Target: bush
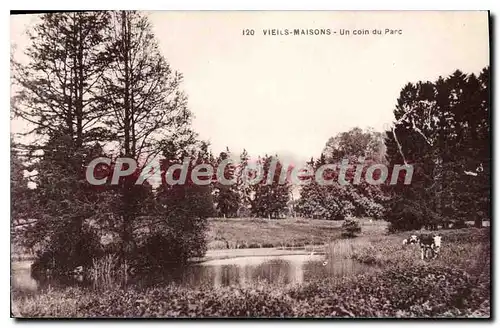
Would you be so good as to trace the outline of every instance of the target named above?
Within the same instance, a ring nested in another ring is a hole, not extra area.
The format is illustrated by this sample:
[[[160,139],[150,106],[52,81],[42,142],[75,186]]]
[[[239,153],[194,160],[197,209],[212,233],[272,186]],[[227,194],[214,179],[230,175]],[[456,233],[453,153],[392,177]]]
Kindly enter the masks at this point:
[[[172,231],[162,232],[158,231],[148,237],[143,244],[139,246],[134,258],[134,264],[140,268],[157,267],[167,268],[173,266],[178,266],[186,264],[189,259],[195,257],[202,257],[206,250],[206,244],[197,231]]]
[[[102,248],[99,242],[97,235],[90,231],[82,231],[70,226],[69,228],[63,229],[54,235],[42,248],[37,254],[31,268],[32,275],[37,278],[43,279],[46,274],[57,275],[62,275],[70,273],[78,266],[87,267],[91,266],[93,258],[102,255]]]
[[[345,238],[351,238],[356,237],[357,234],[361,232],[361,227],[358,221],[354,219],[350,218],[346,218],[342,225],[342,236]]]

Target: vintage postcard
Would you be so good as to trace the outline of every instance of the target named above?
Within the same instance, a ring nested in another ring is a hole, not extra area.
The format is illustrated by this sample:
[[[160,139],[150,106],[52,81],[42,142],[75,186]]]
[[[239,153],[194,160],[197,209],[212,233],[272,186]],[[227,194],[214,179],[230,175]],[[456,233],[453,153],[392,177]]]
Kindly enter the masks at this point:
[[[490,20],[488,11],[204,11],[82,11],[11,15],[11,315],[15,318],[491,318],[491,189]]]

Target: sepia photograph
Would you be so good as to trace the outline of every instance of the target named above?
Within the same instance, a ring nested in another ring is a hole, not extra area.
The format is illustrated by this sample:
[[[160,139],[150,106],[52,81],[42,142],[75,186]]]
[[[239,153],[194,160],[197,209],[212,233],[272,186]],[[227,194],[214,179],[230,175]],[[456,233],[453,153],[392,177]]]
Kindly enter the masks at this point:
[[[491,319],[492,153],[490,52],[491,17],[489,11],[98,11],[10,12],[10,314],[15,319],[122,318],[254,318]]]

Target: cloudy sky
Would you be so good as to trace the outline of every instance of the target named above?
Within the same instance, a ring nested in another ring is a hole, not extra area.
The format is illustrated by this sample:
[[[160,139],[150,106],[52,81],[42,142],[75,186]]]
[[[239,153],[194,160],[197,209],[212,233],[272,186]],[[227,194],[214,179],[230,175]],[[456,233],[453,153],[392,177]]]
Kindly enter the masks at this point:
[[[184,74],[183,88],[189,97],[189,106],[195,115],[194,127],[202,138],[210,140],[215,154],[228,146],[234,153],[246,148],[252,156],[277,153],[298,161],[319,155],[329,137],[354,127],[371,127],[381,131],[392,119],[392,112],[400,90],[405,83],[432,79],[451,74],[456,68],[468,73],[478,72],[489,63],[488,17],[486,12],[226,12],[158,12],[148,13],[161,50],[174,69]],[[21,52],[28,42],[22,33],[35,20],[28,16],[11,17],[11,39],[17,46],[16,54]],[[333,35],[264,36],[262,29],[331,29]],[[383,35],[356,35],[342,36],[333,32],[341,29],[381,29]],[[385,28],[403,31],[401,35],[384,35]],[[242,29],[255,29],[255,36],[242,36]],[[18,122],[12,124],[12,132],[21,128]]]

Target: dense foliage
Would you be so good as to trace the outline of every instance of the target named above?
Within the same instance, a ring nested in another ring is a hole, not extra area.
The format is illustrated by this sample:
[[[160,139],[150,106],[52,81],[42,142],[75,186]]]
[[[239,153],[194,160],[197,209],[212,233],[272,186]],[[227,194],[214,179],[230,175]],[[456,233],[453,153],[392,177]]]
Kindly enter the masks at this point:
[[[312,158],[308,165],[316,172],[324,164],[337,165],[336,171],[325,171],[323,175],[324,179],[329,181],[328,185],[321,185],[314,181],[302,188],[298,207],[301,214],[305,216],[340,220],[350,216],[367,216],[379,218],[383,215],[384,209],[381,204],[384,198],[383,192],[379,186],[367,184],[365,177],[367,166],[382,162],[385,150],[381,135],[371,130],[364,131],[358,128],[354,128],[347,132],[340,133],[328,141],[320,157],[314,161]],[[347,161],[347,169],[342,175],[339,166],[343,161]],[[356,167],[362,165],[360,177],[355,177]]]
[[[262,178],[259,183],[250,183],[253,194],[251,201],[251,210],[253,214],[259,217],[270,218],[282,218],[286,217],[288,210],[287,206],[290,195],[290,182],[288,178],[288,174],[289,168],[284,166],[277,156],[269,156],[267,155],[263,158],[259,159],[256,166],[259,169],[254,171],[256,177],[260,175]],[[283,175],[287,179],[281,179]]]
[[[391,195],[386,219],[392,223],[393,230],[404,230],[418,228],[423,226],[434,227],[472,220],[480,227],[482,220],[490,218],[490,143],[491,139],[489,91],[490,81],[490,70],[487,66],[478,76],[474,74],[465,74],[458,70],[448,77],[440,77],[436,81],[409,83],[402,89],[394,111],[395,121],[392,129],[386,133],[387,158],[391,167],[397,164],[411,164],[415,167],[411,185],[398,184],[387,189]]]
[[[33,141],[28,144],[19,145],[15,160],[23,163],[25,169],[32,172],[31,179],[35,187],[28,192],[30,205],[13,210],[12,226],[15,238],[26,247],[38,249],[33,271],[60,273],[71,271],[77,266],[89,267],[94,259],[108,253],[118,254],[122,262],[140,264],[145,266],[187,261],[190,256],[203,254],[205,247],[203,237],[206,217],[212,214],[206,208],[212,209],[210,188],[198,188],[188,185],[165,196],[169,191],[152,188],[155,181],[135,184],[143,167],[148,167],[150,159],[170,159],[172,144],[179,153],[193,155],[193,161],[205,160],[207,148],[190,129],[192,114],[188,109],[186,97],[180,88],[183,76],[171,68],[161,53],[147,17],[143,14],[131,11],[116,12],[73,12],[44,14],[29,31],[30,43],[26,52],[29,59],[21,64],[12,59],[14,85],[13,106],[14,117],[25,121],[32,129],[28,133]],[[94,186],[87,181],[85,173],[90,162],[99,156],[112,159],[111,166],[94,168],[94,172],[107,180],[106,185]],[[134,160],[139,166],[131,176],[119,179],[116,185],[109,184],[112,170],[120,165],[118,157]],[[13,181],[14,195],[20,202],[27,198],[18,194],[26,185],[18,171]],[[166,250],[160,258],[151,251],[157,248]],[[164,199],[175,198],[174,204]]]
[[[235,172],[237,168],[228,149],[226,149],[226,152],[222,152],[217,159],[216,164],[217,172],[215,172],[216,176],[216,181],[214,187],[215,190],[214,197],[215,206],[218,212],[218,217],[236,217],[238,213],[240,201],[240,195],[238,191],[237,176],[238,172]],[[224,179],[230,181],[234,181],[234,183],[222,183]],[[222,164],[226,164],[223,168]]]

